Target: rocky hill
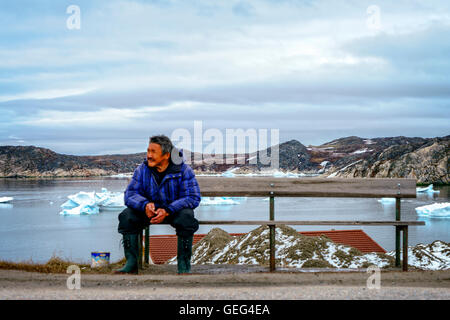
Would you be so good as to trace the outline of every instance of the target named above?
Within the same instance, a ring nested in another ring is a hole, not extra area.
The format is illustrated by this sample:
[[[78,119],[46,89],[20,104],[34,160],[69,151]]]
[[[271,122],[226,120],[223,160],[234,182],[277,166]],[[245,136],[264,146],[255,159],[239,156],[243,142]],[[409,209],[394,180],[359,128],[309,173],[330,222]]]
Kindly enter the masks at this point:
[[[305,146],[297,140],[291,140],[278,145],[279,155],[279,171],[301,173],[323,177],[343,177],[414,178],[420,183],[450,184],[449,172],[450,136],[431,138],[407,137],[363,138],[352,136],[338,139],[316,146]],[[0,146],[0,177],[50,177],[110,175],[122,173],[131,173],[145,158],[145,153],[121,155],[79,156],[58,154],[48,149],[31,146]],[[197,173],[222,173],[234,167],[234,173],[260,173],[271,169],[261,156],[271,156],[271,148],[252,153],[227,155],[215,155],[216,160],[206,159],[205,155],[190,153],[190,164]]]
[[[56,153],[49,149],[31,146],[0,146],[0,177],[70,177],[110,175],[120,173],[133,172],[137,165],[145,159],[145,153],[124,155],[81,156],[66,155]]]
[[[450,183],[450,178],[448,173],[450,149],[450,136],[439,138],[410,138],[404,137],[363,139],[352,137],[335,140],[321,146],[321,154],[330,161],[324,168],[322,176],[351,178],[355,177],[386,178],[415,178],[420,183],[431,183],[446,184]],[[322,152],[325,148],[327,155]]]

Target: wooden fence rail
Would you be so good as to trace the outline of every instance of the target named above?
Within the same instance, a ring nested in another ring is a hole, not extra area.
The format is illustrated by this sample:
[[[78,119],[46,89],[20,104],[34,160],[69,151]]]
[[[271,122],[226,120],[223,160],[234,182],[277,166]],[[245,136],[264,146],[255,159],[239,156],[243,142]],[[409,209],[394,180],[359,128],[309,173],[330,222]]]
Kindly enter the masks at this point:
[[[358,179],[328,178],[285,178],[263,177],[207,177],[201,176],[197,178],[203,197],[227,196],[232,197],[269,197],[269,220],[232,221],[228,220],[198,221],[202,225],[268,225],[270,229],[270,270],[275,272],[275,225],[329,225],[333,226],[344,225],[395,226],[396,267],[400,267],[400,236],[403,232],[403,261],[402,266],[404,271],[408,271],[408,259],[407,255],[408,241],[408,226],[422,226],[426,223],[422,221],[401,221],[401,208],[400,204],[401,198],[416,198],[416,179],[396,179],[362,178]],[[300,220],[276,221],[274,206],[275,197],[325,197],[348,198],[395,198],[396,206],[396,214],[395,221],[352,221],[346,220],[332,221],[324,220],[304,221]],[[149,228],[144,230],[145,242],[144,262],[149,264],[149,241],[150,237]]]

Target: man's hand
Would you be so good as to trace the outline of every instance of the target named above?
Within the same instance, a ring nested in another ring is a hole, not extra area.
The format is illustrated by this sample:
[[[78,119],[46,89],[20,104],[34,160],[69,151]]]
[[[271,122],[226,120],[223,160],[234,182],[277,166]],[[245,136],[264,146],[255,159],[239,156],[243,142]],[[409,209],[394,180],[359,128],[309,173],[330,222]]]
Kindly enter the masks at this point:
[[[145,208],[145,212],[148,218],[150,219],[154,216],[156,215],[155,207],[154,203],[151,202],[147,204]]]
[[[169,215],[166,211],[166,210],[162,208],[158,208],[160,209],[156,210],[156,216],[151,219],[150,222],[153,224],[157,224],[161,223],[164,219],[166,217]]]

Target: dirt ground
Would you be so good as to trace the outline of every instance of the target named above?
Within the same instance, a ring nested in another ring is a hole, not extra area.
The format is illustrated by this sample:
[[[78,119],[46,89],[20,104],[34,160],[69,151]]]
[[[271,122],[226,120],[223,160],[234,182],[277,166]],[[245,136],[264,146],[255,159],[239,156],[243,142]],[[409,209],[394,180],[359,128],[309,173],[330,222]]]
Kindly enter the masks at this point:
[[[159,266],[149,267],[138,275],[88,274],[80,273],[80,289],[69,289],[67,283],[73,273],[62,274],[29,272],[14,270],[0,270],[0,299],[90,299],[171,299],[232,299],[236,300],[257,299],[425,299],[439,299],[450,300],[450,270],[440,271],[415,271],[403,272],[396,270],[381,270],[379,290],[368,288],[368,279],[372,275],[361,269],[357,271],[326,269],[317,270],[295,269],[279,269],[271,274],[266,267],[233,266],[201,266],[193,266],[193,275],[176,275],[176,266]]]

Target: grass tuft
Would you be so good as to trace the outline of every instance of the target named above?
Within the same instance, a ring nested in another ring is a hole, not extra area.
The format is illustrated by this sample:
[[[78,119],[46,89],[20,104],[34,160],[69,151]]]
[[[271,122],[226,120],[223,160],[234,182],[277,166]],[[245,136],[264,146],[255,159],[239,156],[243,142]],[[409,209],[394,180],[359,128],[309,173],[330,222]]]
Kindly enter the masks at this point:
[[[31,260],[22,262],[13,262],[0,260],[0,269],[7,270],[17,270],[30,272],[49,273],[67,273],[67,268],[71,265],[77,265],[80,269],[82,273],[87,273],[100,274],[111,273],[115,269],[120,268],[125,262],[125,258],[113,263],[108,266],[100,268],[93,268],[88,264],[82,264],[71,261],[65,260],[55,256],[53,256],[45,263],[36,263]]]

